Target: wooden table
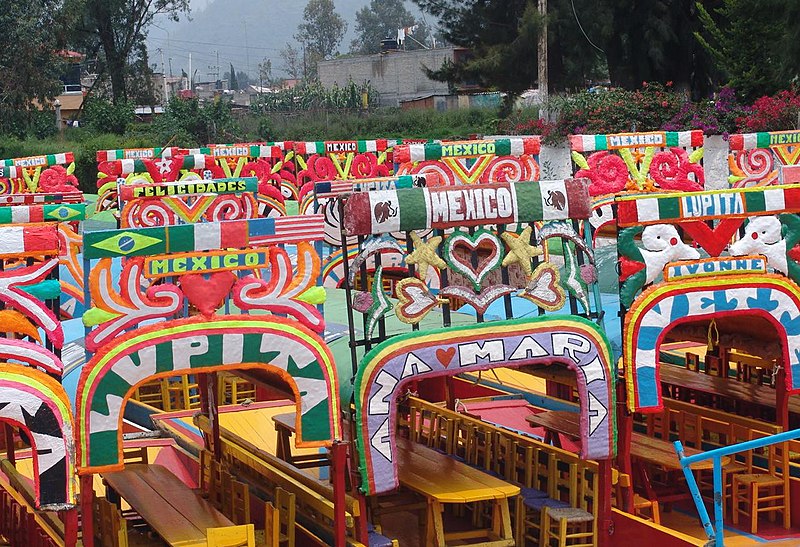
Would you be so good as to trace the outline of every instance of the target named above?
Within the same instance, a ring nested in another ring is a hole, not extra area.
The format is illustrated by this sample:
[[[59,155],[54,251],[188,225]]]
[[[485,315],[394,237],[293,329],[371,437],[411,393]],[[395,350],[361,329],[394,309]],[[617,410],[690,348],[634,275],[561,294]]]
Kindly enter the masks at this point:
[[[130,505],[165,542],[174,547],[203,547],[207,546],[206,531],[209,528],[232,526],[235,524],[219,512],[196,491],[192,490],[162,465],[129,464],[121,471],[102,474],[108,488],[126,500]]]
[[[724,378],[691,371],[679,366],[662,363],[659,368],[659,378],[662,383],[682,387],[691,390],[728,398],[737,401],[764,406],[775,410],[777,404],[776,399],[777,395],[775,389],[764,385],[760,385],[737,381],[731,378]],[[788,407],[790,412],[800,414],[800,399],[789,396]]]
[[[448,540],[477,540],[472,544],[486,547],[515,546],[509,511],[508,498],[518,495],[520,488],[407,439],[396,438],[399,482],[402,486],[425,497],[427,501],[426,536],[425,545],[445,546]],[[461,504],[481,501],[492,502],[492,527],[488,529],[446,533],[444,529],[442,514],[444,504]]]
[[[668,471],[678,471],[682,469],[676,452],[673,443],[639,433],[633,433],[631,438],[630,451],[632,458],[642,462],[658,466]],[[713,461],[709,459],[692,464],[690,468],[695,471],[713,469]],[[691,456],[703,452],[692,447],[684,446],[684,456]],[[724,457],[720,460],[723,466],[730,462],[730,457]]]
[[[561,444],[559,436],[561,434],[577,440],[580,436],[580,414],[576,412],[564,411],[545,411],[543,412],[531,414],[525,417],[526,421],[534,427],[541,427],[545,429],[545,436],[544,441],[560,448]]]

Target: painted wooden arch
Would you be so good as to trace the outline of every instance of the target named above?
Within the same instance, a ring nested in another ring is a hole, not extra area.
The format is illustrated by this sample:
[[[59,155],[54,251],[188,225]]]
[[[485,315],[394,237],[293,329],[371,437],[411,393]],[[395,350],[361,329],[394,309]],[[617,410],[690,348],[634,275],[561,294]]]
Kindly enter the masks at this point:
[[[616,449],[616,433],[614,409],[614,371],[611,347],[604,333],[596,324],[576,316],[551,316],[503,321],[412,333],[392,338],[378,345],[364,357],[355,380],[355,399],[358,451],[365,492],[371,494],[380,493],[396,488],[398,483],[395,454],[395,431],[397,399],[408,382],[426,377],[458,374],[462,372],[537,364],[563,363],[576,372],[581,408],[581,458],[604,459],[613,457]]]
[[[36,507],[43,510],[63,510],[71,508],[76,502],[76,488],[73,431],[73,419],[68,397],[61,385],[55,380],[41,371],[12,364],[0,364],[0,421],[12,424],[25,431],[32,443],[36,500]]]
[[[336,370],[330,350],[319,336],[293,320],[274,316],[220,316],[209,321],[202,316],[160,323],[132,331],[101,348],[82,369],[76,395],[79,465],[79,473],[84,474],[104,471],[121,467],[122,435],[121,430],[124,405],[137,385],[148,379],[185,373],[248,368],[263,368],[281,376],[291,387],[299,404],[297,410],[297,442],[299,446],[324,446],[332,440],[341,438],[341,431]]]
[[[786,371],[787,390],[794,392],[800,390],[800,288],[789,279],[775,274],[762,274],[755,276],[730,276],[723,278],[702,279],[684,283],[672,283],[655,286],[641,294],[633,303],[626,316],[623,331],[623,360],[627,376],[628,404],[632,412],[659,412],[662,408],[658,354],[661,341],[670,328],[684,322],[746,314],[762,317],[772,323],[783,338],[783,362],[788,364]]]

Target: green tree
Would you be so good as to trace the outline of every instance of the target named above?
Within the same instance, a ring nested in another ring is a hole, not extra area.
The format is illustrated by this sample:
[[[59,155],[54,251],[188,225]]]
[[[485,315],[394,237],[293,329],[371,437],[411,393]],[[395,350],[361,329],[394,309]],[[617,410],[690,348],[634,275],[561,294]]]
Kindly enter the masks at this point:
[[[279,54],[282,61],[282,68],[291,79],[299,79],[306,74],[304,74],[304,63],[301,52],[291,44],[287,43],[284,48],[280,50]],[[271,71],[271,64],[270,66],[270,73]]]
[[[535,0],[414,0],[422,9],[439,18],[445,39],[454,45],[470,48],[470,55],[454,63],[446,63],[441,69],[427,71],[432,78],[448,82],[457,89],[461,83],[477,83],[485,88],[508,92],[509,104],[515,95],[531,87],[536,78],[537,43],[542,23]]]
[[[721,6],[711,10],[699,2],[696,5],[703,30],[696,32],[696,38],[712,56],[725,81],[746,98],[753,99],[789,87],[798,74],[798,63],[800,32],[797,26],[800,18],[800,8],[795,0],[724,0]]]
[[[381,48],[381,41],[388,38],[396,38],[398,29],[414,26],[417,22],[414,17],[406,8],[404,0],[371,0],[370,4],[361,8],[356,13],[356,21],[355,30],[357,37],[351,43],[351,53],[372,54],[380,52]]]
[[[265,58],[263,62],[258,64],[259,76],[259,85],[262,87],[271,85],[273,77],[272,72],[272,63],[271,59]]]
[[[63,35],[60,31],[62,14],[60,0],[46,0],[35,2],[20,0],[6,0],[0,10],[0,34],[3,38],[3,44],[0,48],[0,131],[22,134],[34,108],[33,101],[38,100],[42,105],[57,95],[60,89],[59,77],[66,66],[56,52],[63,44]]]
[[[678,88],[691,88],[701,95],[709,84],[709,56],[694,39],[693,33],[700,25],[693,0],[547,0],[549,85],[554,88],[583,87],[585,80],[600,77],[606,71],[613,85],[631,89],[640,87],[644,81],[674,82]],[[469,48],[471,55],[436,74],[450,82],[470,80],[514,94],[536,81],[537,43],[542,21],[537,9],[540,0],[412,0],[423,9],[440,17],[445,38],[454,45]],[[707,0],[707,4],[712,5],[722,0]]]
[[[294,39],[305,44],[306,52],[306,64],[310,66],[309,59],[316,61],[328,59],[333,56],[347,29],[347,24],[341,16],[336,12],[333,0],[309,0],[304,10],[304,22],[299,25]]]
[[[66,0],[71,10],[80,14],[81,18],[75,27],[75,40],[87,51],[99,53],[101,74],[110,80],[113,102],[123,102],[129,98],[128,84],[133,65],[137,58],[141,59],[142,46],[146,37],[148,28],[156,15],[166,15],[176,21],[180,14],[189,11],[189,0]]]
[[[236,71],[232,63],[230,63],[230,71],[223,78],[228,79],[229,85],[229,89],[236,90],[240,89]]]

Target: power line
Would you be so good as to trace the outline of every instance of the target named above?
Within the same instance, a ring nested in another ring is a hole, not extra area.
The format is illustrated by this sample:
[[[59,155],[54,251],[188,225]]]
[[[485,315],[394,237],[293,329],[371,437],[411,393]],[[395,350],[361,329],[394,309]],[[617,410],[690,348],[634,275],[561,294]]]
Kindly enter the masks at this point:
[[[169,42],[178,42],[190,44],[232,48],[237,49],[265,50],[272,51],[281,51],[281,48],[275,48],[255,46],[227,44],[210,42],[205,42],[172,38],[170,38]],[[156,38],[156,40],[165,41],[164,39]]]
[[[603,50],[593,43],[584,30],[578,17],[574,3],[574,0],[571,0],[571,4],[574,15],[579,28],[582,33],[590,45],[602,53],[605,54],[604,50]]]

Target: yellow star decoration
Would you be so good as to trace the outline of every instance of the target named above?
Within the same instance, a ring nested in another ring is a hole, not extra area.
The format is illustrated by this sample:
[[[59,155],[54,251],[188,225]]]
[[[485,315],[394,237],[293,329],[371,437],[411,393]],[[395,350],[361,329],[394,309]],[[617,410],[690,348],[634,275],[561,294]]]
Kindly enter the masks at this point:
[[[436,250],[441,243],[443,238],[440,236],[432,237],[426,242],[421,239],[415,232],[410,233],[414,247],[414,251],[406,257],[406,263],[419,266],[419,276],[421,280],[425,280],[429,267],[433,266],[439,269],[447,268],[444,260],[437,254]]]
[[[509,250],[501,265],[505,267],[516,262],[519,264],[526,276],[530,276],[532,272],[531,261],[532,258],[543,254],[542,248],[538,246],[529,245],[532,229],[529,225],[518,237],[511,232],[504,232],[501,236],[509,248]]]

